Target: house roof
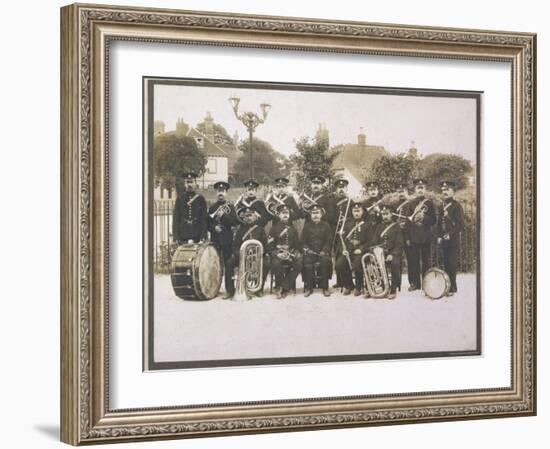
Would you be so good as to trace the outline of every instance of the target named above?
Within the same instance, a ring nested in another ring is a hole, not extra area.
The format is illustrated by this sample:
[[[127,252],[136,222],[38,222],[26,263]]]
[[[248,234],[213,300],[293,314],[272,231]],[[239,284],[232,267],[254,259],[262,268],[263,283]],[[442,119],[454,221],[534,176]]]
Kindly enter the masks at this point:
[[[346,169],[360,182],[364,179],[366,170],[370,169],[373,163],[382,156],[389,154],[383,146],[379,146],[355,144],[349,143],[351,144],[343,144],[333,147],[331,151],[340,151],[333,163],[333,167],[335,170]]]
[[[228,157],[227,153],[218,145],[216,144],[206,136],[194,128],[189,128],[188,133],[187,131],[187,136],[197,138],[202,138],[204,142],[204,146],[203,149],[207,156]]]

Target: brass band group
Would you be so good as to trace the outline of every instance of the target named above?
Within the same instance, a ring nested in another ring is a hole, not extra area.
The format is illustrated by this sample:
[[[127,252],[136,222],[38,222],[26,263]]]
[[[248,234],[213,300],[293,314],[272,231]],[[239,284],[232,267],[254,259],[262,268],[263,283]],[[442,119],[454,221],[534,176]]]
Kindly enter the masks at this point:
[[[332,287],[341,289],[344,296],[350,295],[394,299],[401,288],[403,255],[407,258],[408,291],[422,290],[426,272],[431,269],[431,251],[432,241],[442,247],[444,271],[448,285],[443,294],[451,297],[457,290],[456,278],[459,252],[459,236],[464,227],[464,214],[461,204],[454,198],[456,187],[452,181],[440,181],[441,204],[437,207],[427,196],[427,181],[420,178],[413,180],[412,186],[399,185],[396,192],[398,201],[390,204],[384,201],[376,181],[366,183],[367,198],[361,201],[351,199],[347,193],[348,182],[344,179],[335,179],[333,193],[327,193],[325,187],[327,180],[321,175],[310,176],[308,190],[301,194],[298,201],[288,191],[289,180],[283,177],[276,179],[274,189],[265,200],[258,197],[259,182],[251,178],[244,183],[245,193],[233,204],[226,199],[230,185],[226,182],[216,182],[217,201],[209,206],[203,196],[195,191],[197,174],[187,172],[184,176],[185,190],[177,197],[173,215],[173,236],[175,241],[192,253],[202,246],[215,248],[222,267],[218,280],[209,280],[206,273],[201,274],[185,265],[173,264],[172,282],[175,289],[174,276],[187,276],[191,294],[199,288],[198,284],[218,283],[211,296],[218,294],[222,275],[225,283],[225,300],[243,295],[247,297],[262,295],[267,276],[271,271],[276,297],[281,299],[296,291],[296,278],[301,274],[304,285],[304,296],[308,298],[317,287],[326,298],[332,294],[328,284],[335,270],[337,283]],[[302,219],[303,227],[300,234],[296,222]]]

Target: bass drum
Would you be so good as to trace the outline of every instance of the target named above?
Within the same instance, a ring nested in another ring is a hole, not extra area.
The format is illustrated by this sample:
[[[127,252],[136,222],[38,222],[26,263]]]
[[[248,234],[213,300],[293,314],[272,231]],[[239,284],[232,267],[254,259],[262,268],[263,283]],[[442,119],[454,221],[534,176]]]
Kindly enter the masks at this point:
[[[171,270],[171,283],[177,297],[184,299],[190,299],[209,300],[215,298],[219,292],[223,275],[223,268],[218,251],[213,244],[206,242],[195,244],[195,243],[179,245],[173,256]]]
[[[437,268],[430,268],[425,274],[423,278],[422,284],[422,288],[425,295],[432,299],[439,299],[446,295],[450,289],[450,278],[444,270]]]

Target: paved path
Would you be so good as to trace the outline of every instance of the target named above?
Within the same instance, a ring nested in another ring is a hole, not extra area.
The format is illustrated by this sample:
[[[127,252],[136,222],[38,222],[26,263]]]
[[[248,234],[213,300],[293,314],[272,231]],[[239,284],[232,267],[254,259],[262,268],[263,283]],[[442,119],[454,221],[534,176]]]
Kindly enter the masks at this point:
[[[431,300],[418,291],[400,293],[394,301],[341,295],[335,291],[330,298],[324,298],[318,290],[308,298],[304,298],[300,286],[297,294],[280,301],[270,294],[245,302],[236,302],[219,298],[209,301],[184,301],[174,296],[168,275],[155,276],[155,361],[183,361],[242,358],[319,356],[355,354],[384,354],[393,353],[476,350],[476,306],[475,275],[464,274],[458,277],[459,293],[453,297]],[[403,286],[408,284],[403,278]]]

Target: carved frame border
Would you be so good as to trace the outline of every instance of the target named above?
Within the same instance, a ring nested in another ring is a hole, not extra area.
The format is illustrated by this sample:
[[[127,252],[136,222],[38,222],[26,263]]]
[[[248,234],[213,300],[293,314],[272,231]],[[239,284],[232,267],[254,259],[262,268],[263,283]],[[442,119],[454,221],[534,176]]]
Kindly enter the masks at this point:
[[[61,148],[62,218],[61,278],[61,437],[64,442],[75,444],[297,430],[526,415],[536,414],[536,227],[536,140],[535,117],[536,97],[536,38],[534,34],[363,23],[291,18],[75,4],[61,9]],[[222,404],[210,407],[170,408],[110,411],[108,404],[108,351],[105,332],[108,326],[105,267],[108,263],[107,230],[105,226],[107,165],[104,143],[108,136],[105,81],[106,59],[110,39],[259,47],[309,51],[329,51],[441,58],[454,58],[510,61],[512,65],[512,99],[513,197],[513,294],[512,389],[480,390],[346,398],[319,398],[246,404]]]

